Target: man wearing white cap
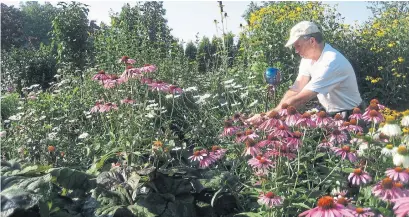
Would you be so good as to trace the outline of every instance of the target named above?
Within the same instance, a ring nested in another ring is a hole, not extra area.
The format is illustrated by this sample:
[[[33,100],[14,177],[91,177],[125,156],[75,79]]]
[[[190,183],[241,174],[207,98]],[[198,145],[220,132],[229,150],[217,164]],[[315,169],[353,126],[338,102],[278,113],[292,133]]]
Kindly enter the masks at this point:
[[[302,57],[297,78],[293,85],[286,93],[278,106],[274,110],[278,111],[284,103],[297,107],[301,107],[316,96],[326,111],[333,114],[340,113],[344,116],[355,107],[358,107],[362,101],[359,91],[354,70],[351,64],[342,54],[327,43],[324,42],[322,34],[316,24],[308,21],[302,21],[294,26],[291,30],[289,39],[285,46],[288,47],[294,46],[296,52]]]

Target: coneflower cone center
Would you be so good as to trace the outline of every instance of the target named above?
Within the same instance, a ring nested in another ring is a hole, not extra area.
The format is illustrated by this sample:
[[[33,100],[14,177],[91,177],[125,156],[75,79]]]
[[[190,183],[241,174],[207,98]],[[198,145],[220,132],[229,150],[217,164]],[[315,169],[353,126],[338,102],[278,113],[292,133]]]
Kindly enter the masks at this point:
[[[331,209],[335,207],[335,203],[333,198],[329,196],[323,196],[325,197],[321,197],[318,201],[318,206],[324,209]]]
[[[295,115],[297,112],[296,108],[292,106],[289,106],[287,109],[288,115]]]
[[[404,169],[400,167],[397,167],[393,170],[396,170],[394,171],[399,173],[404,171]]]
[[[360,114],[361,112],[362,111],[358,108],[354,108],[353,110],[353,114]]]
[[[372,110],[369,112],[369,116],[372,117],[377,117],[378,116],[378,112],[376,110]]]
[[[346,200],[344,197],[341,197],[337,199],[337,203],[340,204],[344,205],[345,206],[349,205],[348,204],[347,198]]]
[[[401,146],[398,147],[397,152],[402,155],[407,155],[408,153],[407,148],[406,147],[401,145]]]
[[[276,195],[272,192],[269,192],[264,195],[269,198],[272,198]]]
[[[200,151],[195,151],[193,155],[195,156],[199,156],[200,155]]]
[[[393,183],[392,179],[388,178],[384,178],[386,179],[383,179],[381,184],[383,188],[384,189],[392,189],[393,185]]]
[[[355,211],[357,212],[355,213],[362,214],[365,212],[364,209],[359,207],[358,209],[357,207]]]
[[[340,114],[336,114],[334,118],[336,120],[342,120],[343,119],[341,115]]]
[[[358,169],[354,169],[354,173],[353,171],[354,174],[359,176],[360,175],[362,174],[362,170],[359,168]]]
[[[306,112],[302,115],[302,118],[310,118],[311,116],[311,114]]]
[[[325,111],[321,111],[319,112],[318,112],[317,116],[321,118],[325,118],[327,115]]]
[[[346,152],[350,152],[350,146],[348,146],[346,145],[342,147],[342,150]]]

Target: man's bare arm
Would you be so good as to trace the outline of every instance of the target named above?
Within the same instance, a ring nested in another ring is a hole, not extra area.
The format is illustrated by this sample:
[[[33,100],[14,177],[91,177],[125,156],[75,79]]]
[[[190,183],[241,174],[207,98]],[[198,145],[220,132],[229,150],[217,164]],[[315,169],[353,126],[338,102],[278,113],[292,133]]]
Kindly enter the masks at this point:
[[[282,104],[286,103],[286,101],[288,105],[288,99],[296,95],[301,92],[308,82],[309,82],[310,78],[309,76],[305,76],[302,75],[298,76],[295,82],[285,94],[279,104],[273,110],[279,111],[278,110],[281,108]]]

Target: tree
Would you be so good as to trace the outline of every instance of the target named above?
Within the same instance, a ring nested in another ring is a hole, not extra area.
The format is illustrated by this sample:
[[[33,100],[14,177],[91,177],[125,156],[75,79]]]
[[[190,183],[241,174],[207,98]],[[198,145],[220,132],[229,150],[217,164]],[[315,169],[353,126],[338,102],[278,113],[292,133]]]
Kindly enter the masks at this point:
[[[18,47],[22,46],[23,42],[23,27],[22,12],[17,9],[13,7],[15,6],[10,6],[10,7],[3,3],[1,3],[1,50],[8,50],[13,47]]]
[[[73,63],[75,68],[81,69],[85,66],[86,60],[87,45],[88,35],[89,26],[88,15],[89,10],[86,5],[78,2],[73,2],[68,5],[64,2],[61,2],[57,4],[62,7],[61,11],[55,18],[52,23],[53,25],[53,37],[54,43],[58,45],[58,58],[59,62],[68,62]]]
[[[28,46],[32,46],[39,49],[40,43],[50,44],[51,40],[50,34],[49,34],[52,30],[52,22],[57,15],[59,11],[59,9],[55,7],[48,2],[42,5],[37,2],[33,1],[29,1],[23,2],[20,6],[24,21],[23,24],[24,37],[27,39]]]
[[[188,60],[191,61],[192,61],[196,60],[197,52],[198,52],[196,47],[194,43],[191,41],[189,41],[186,46],[185,52],[184,53]]]
[[[205,36],[203,36],[203,37],[199,44],[196,58],[197,58],[199,72],[204,72],[208,69],[210,68],[211,56],[211,44],[209,38],[208,38]]]

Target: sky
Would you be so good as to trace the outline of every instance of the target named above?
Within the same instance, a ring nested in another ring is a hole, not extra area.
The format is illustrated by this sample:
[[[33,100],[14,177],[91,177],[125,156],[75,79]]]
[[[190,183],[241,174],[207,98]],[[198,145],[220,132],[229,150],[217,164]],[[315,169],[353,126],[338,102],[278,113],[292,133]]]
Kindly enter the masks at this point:
[[[197,33],[200,39],[203,35],[211,38],[214,35],[220,35],[221,30],[216,28],[214,21],[215,19],[220,20],[219,6],[217,1],[164,1],[164,7],[166,10],[166,18],[174,36],[186,42],[195,40]],[[363,1],[323,1],[332,6],[338,4],[337,8],[339,13],[345,17],[345,23],[352,24],[356,21],[361,22],[367,20],[371,13],[367,8],[368,3]],[[129,3],[132,7],[136,1],[97,1],[87,0],[82,2],[89,5],[89,19],[96,20],[97,23],[102,22],[109,24],[110,20],[109,15],[110,11],[119,12],[125,3]],[[224,11],[228,13],[227,26],[227,30],[237,34],[240,30],[240,23],[247,24],[242,17],[250,1],[223,1]],[[18,6],[19,1],[1,0],[8,5],[13,4]],[[48,1],[55,5],[58,1]],[[38,1],[42,3],[45,1]]]

